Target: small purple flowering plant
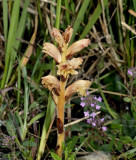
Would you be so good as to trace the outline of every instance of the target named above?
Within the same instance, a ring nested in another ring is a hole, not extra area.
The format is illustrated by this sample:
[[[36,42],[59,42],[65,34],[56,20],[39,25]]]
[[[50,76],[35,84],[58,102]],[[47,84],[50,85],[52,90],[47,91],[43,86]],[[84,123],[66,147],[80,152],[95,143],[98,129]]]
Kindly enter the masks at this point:
[[[15,136],[10,137],[12,136],[4,136],[3,143],[2,145],[5,146],[12,147],[15,143]]]
[[[99,95],[99,97],[90,95],[89,94],[88,90],[87,92],[87,96],[85,97],[81,97],[81,101],[80,105],[84,108],[84,116],[89,118],[87,118],[87,123],[91,125],[94,128],[95,127],[100,130],[104,132],[107,131],[107,127],[105,126],[104,125],[104,118],[100,118],[100,115],[99,115],[101,107],[102,99]]]
[[[132,67],[127,70],[127,75],[129,78],[127,85],[128,89],[126,89],[126,88],[123,84],[123,86],[129,94],[131,96],[127,96],[123,98],[124,101],[128,103],[132,103],[131,104],[130,106],[132,107],[132,109],[134,112],[131,113],[134,115],[135,118],[135,106],[136,102],[135,96],[135,92],[136,86],[135,88],[136,82],[136,67]],[[126,110],[129,110],[129,108],[127,105]]]
[[[131,67],[133,68],[129,68],[127,72],[128,76],[131,77],[135,78],[136,76],[136,67]]]

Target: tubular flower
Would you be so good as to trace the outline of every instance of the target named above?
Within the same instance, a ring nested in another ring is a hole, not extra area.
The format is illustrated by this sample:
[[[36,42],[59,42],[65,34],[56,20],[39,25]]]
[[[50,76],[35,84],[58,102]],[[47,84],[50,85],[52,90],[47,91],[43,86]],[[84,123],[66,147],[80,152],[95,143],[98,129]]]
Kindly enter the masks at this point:
[[[63,34],[59,33],[61,32],[55,28],[53,28],[52,33],[52,34],[55,39],[55,40],[58,44],[61,51],[62,51],[67,48],[68,45],[70,41],[72,36],[73,30],[69,25]]]
[[[74,58],[71,60],[67,60],[67,62],[61,63],[58,65],[57,64],[58,70],[57,75],[64,76],[66,78],[68,74],[78,74],[77,70],[76,72],[75,69],[79,69],[80,68],[79,65],[81,65],[83,60],[81,59],[83,58]]]
[[[57,105],[58,101],[58,97],[60,94],[60,84],[59,80],[55,77],[51,75],[49,75],[45,77],[40,78],[42,79],[42,83],[44,87],[49,89],[51,91],[52,97],[56,105]]]
[[[74,56],[72,55],[80,51],[84,48],[88,46],[90,44],[90,40],[88,39],[83,39],[81,40],[80,40],[74,43],[67,49],[66,54],[66,58],[68,59],[72,56]]]
[[[62,35],[58,29],[54,28],[53,27],[52,34],[55,39],[55,40],[58,44],[61,49],[66,46],[66,44]]]
[[[42,52],[47,54],[54,58],[54,60],[58,63],[62,62],[61,61],[61,55],[57,47],[54,45],[50,43],[44,43],[44,45],[42,46],[44,46],[42,50]]]
[[[59,63],[61,64],[57,65],[58,68],[57,75],[62,76],[66,78],[68,76],[66,75],[73,74],[78,74],[78,72],[73,69],[75,68],[68,63],[69,62],[65,62],[63,63]]]
[[[91,84],[91,82],[86,80],[79,80],[75,82],[66,88],[65,95],[65,100],[67,100],[75,93],[79,93],[79,95],[84,96],[86,96],[86,91],[89,87]]]
[[[67,60],[68,63],[75,69],[79,69],[81,64],[82,64],[83,60],[82,58],[74,58],[70,60]]]
[[[65,59],[67,60],[71,58],[74,54],[80,51],[84,48],[88,46],[90,44],[90,40],[88,39],[83,39],[78,41],[74,43],[70,46],[68,47],[69,44],[72,36],[73,30],[70,26],[68,26],[64,33],[61,34],[59,30],[55,28],[54,29],[53,27],[52,34],[59,46],[58,48],[54,45],[50,43],[44,43],[42,52],[45,53],[46,53],[52,57],[53,58],[54,58],[57,63],[64,62],[63,60]],[[61,55],[60,53],[61,51]]]
[[[59,96],[60,88],[60,84],[59,80],[55,77],[51,75],[46,76],[41,78],[42,79],[42,83],[44,87],[49,89],[51,91],[55,91],[53,92],[57,95],[58,94]]]
[[[63,34],[64,40],[66,44],[69,44],[70,41],[72,36],[73,30],[69,25]]]

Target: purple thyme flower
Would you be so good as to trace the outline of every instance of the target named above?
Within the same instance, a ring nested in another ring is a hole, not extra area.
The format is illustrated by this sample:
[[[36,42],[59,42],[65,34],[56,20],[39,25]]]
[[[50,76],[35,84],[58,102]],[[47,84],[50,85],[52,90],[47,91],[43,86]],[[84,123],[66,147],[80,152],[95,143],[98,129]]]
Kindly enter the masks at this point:
[[[96,126],[96,125],[93,121],[92,126]]]
[[[93,99],[97,101],[97,97],[95,96]]]
[[[128,69],[128,73],[127,71],[128,75],[133,76],[132,70],[130,69]]]
[[[128,69],[128,70],[127,74],[128,72],[128,76],[135,78],[136,76],[136,67],[135,67]]]
[[[100,102],[102,102],[102,98],[100,97],[98,97],[97,101]]]
[[[80,105],[83,107],[86,105],[85,102],[81,102]]]
[[[104,122],[104,118],[102,118],[100,119],[99,115],[97,116],[96,117],[97,113],[96,113],[99,109],[100,111],[101,106],[100,104],[102,101],[102,97],[98,96],[97,98],[97,96],[93,96],[89,95],[89,93],[87,90],[87,96],[85,97],[81,97],[81,101],[80,105],[83,107],[85,107],[85,110],[88,110],[86,111],[84,111],[84,117],[91,117],[89,118],[85,121],[89,124],[91,124],[91,126],[95,128],[96,127],[98,128],[96,129],[100,129],[104,132],[105,131],[107,131],[107,127],[103,126],[102,126]]]
[[[87,96],[89,96],[89,91],[85,92],[87,93]]]
[[[96,105],[96,110],[100,110],[101,107],[98,105]]]
[[[13,145],[15,143],[14,139],[15,141],[15,136],[12,137],[8,136],[4,136],[3,143],[4,147],[5,146]]]
[[[94,112],[93,112],[89,115],[93,118],[95,118],[96,115],[98,115]]]
[[[94,107],[94,103],[91,103],[91,107]]]
[[[105,121],[104,120],[104,118],[100,119],[101,122]]]
[[[84,116],[87,117],[89,116],[89,111],[85,111],[87,112],[84,112]]]
[[[102,129],[103,131],[107,131],[107,127],[103,126]]]
[[[92,120],[92,118],[88,119],[87,118],[87,123],[89,123],[89,125]]]

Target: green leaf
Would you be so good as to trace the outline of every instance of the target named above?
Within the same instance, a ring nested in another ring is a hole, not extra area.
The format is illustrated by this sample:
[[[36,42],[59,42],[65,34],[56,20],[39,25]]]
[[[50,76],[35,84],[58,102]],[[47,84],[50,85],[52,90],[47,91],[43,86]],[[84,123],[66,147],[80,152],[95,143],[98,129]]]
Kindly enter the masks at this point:
[[[126,102],[130,102],[131,100],[131,98],[127,97],[126,97],[122,99]]]
[[[28,126],[30,126],[35,122],[41,118],[45,116],[45,111],[43,111],[43,112],[38,114],[34,117],[32,118],[28,124]]]
[[[74,124],[76,125],[72,125],[71,131],[80,131],[78,132],[82,131],[82,126],[78,125],[80,124]]]
[[[33,141],[31,140],[25,140],[27,141],[24,141],[22,145],[26,147],[34,147],[38,145]]]
[[[122,154],[123,155],[119,158],[126,157],[128,158],[128,157],[131,158],[134,156],[135,156],[136,150],[136,148],[132,149]]]
[[[79,138],[79,136],[73,136],[71,140],[68,144],[67,146],[69,151],[71,151],[69,153],[73,151],[76,144]]]
[[[68,158],[68,160],[75,160],[76,158],[75,159],[76,155],[74,152],[73,154],[71,154]]]
[[[69,104],[66,104],[65,107],[65,109],[69,108],[73,105]]]
[[[134,137],[132,144],[135,148],[136,146],[136,137]]]
[[[51,152],[51,155],[54,160],[63,160],[55,153]]]
[[[83,143],[85,140],[85,136],[80,136],[80,140],[79,143]]]
[[[30,105],[29,110],[30,111],[33,109],[37,108],[39,105],[39,103],[35,102],[34,102]]]
[[[127,136],[125,136],[122,141],[124,144],[132,143],[133,141],[131,137]]]
[[[16,130],[14,125],[12,119],[11,119],[7,121],[6,124],[6,128],[10,136],[13,136],[13,133],[16,133]]]
[[[117,141],[116,146],[117,144],[116,149],[120,152],[121,152],[123,147],[123,145],[121,141],[119,141],[121,140]]]

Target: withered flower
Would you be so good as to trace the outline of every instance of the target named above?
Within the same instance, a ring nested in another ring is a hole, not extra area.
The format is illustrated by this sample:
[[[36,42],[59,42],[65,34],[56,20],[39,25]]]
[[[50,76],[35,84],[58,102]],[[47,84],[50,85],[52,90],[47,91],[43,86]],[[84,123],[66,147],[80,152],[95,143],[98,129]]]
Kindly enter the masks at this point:
[[[73,30],[69,25],[63,34],[64,40],[66,44],[69,44],[73,33]]]
[[[57,75],[62,76],[66,78],[68,76],[66,75],[73,74],[78,74],[78,72],[73,69],[75,68],[68,63],[69,62],[65,62],[63,63],[59,63],[61,64],[57,65],[58,68]]]
[[[81,59],[83,58],[74,58],[71,60],[67,60],[66,62],[62,63],[61,62],[58,66],[57,64],[58,70],[57,75],[62,76],[66,78],[69,74],[73,74],[71,75],[75,74],[78,74],[77,70],[76,72],[75,69],[79,69],[80,68],[79,65],[81,65],[83,60]]]
[[[79,69],[81,64],[82,64],[83,60],[82,58],[72,58],[71,60],[67,60],[68,63],[75,69]]]
[[[90,40],[88,39],[84,39],[80,40],[74,43],[67,49],[66,53],[66,57],[68,60],[70,56],[71,57],[76,53],[80,51],[84,48],[88,46],[90,44]]]
[[[55,91],[59,93],[60,89],[60,84],[59,80],[55,77],[51,75],[46,76],[41,78],[42,79],[42,83],[44,87],[49,89],[51,92],[54,88],[55,90]]]
[[[61,61],[61,55],[57,47],[54,45],[50,43],[44,43],[44,45],[42,46],[44,46],[42,50],[42,52],[47,54],[51,56],[53,59],[54,57],[54,60],[58,63],[62,62]]]
[[[59,46],[59,49],[54,45],[50,43],[44,43],[43,52],[44,53],[46,53],[55,59],[56,62],[60,63],[62,59],[63,58],[59,58],[61,57],[60,53],[61,52],[62,56],[65,54],[66,59],[67,59],[71,58],[74,54],[80,51],[86,47],[90,44],[90,40],[88,39],[83,39],[78,41],[74,43],[68,47],[69,44],[72,36],[73,30],[70,26],[68,26],[64,33],[61,34],[59,30],[55,28],[53,28],[52,33],[52,34]],[[58,51],[60,50],[60,52]]]
[[[66,44],[62,35],[58,29],[54,28],[53,27],[52,34],[55,39],[55,40],[58,44],[60,48],[62,48],[66,46]]]
[[[66,88],[65,95],[65,100],[67,100],[75,93],[77,93],[81,96],[86,96],[86,91],[89,87],[91,84],[91,82],[87,80],[79,80],[75,82]]]
[[[51,75],[46,76],[41,78],[42,79],[42,83],[45,88],[47,88],[51,91],[52,97],[56,105],[58,104],[58,97],[60,94],[60,84],[59,80],[55,77]]]

